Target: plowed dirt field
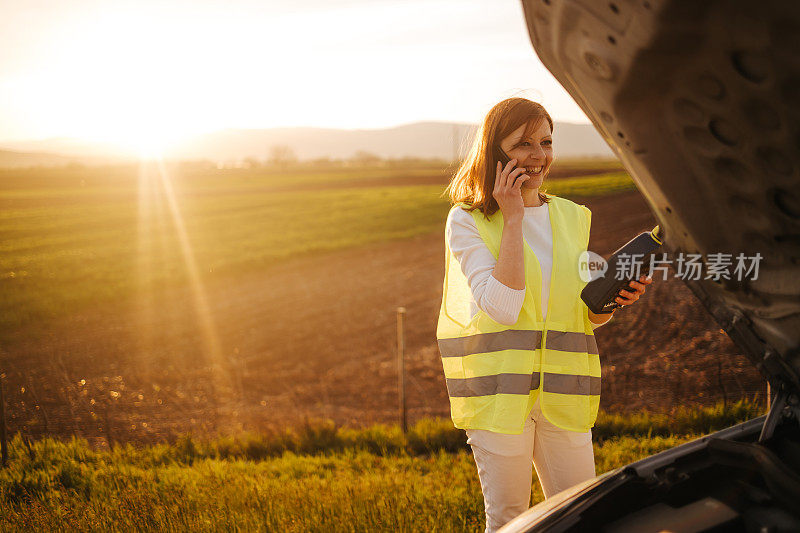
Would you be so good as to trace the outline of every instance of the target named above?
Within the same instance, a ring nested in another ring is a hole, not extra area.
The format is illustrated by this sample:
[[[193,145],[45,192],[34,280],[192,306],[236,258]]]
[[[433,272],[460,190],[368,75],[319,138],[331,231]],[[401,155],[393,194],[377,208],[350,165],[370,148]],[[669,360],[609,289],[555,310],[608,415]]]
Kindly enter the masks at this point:
[[[195,296],[189,288],[175,288],[159,293],[151,304],[158,311],[150,322],[140,320],[142,302],[119,302],[73,315],[58,324],[19,332],[12,344],[4,346],[7,414],[11,432],[22,430],[32,437],[47,434],[84,436],[100,446],[110,440],[150,442],[185,432],[208,433],[274,429],[316,418],[329,418],[340,424],[357,426],[397,422],[396,307],[406,307],[407,404],[411,423],[423,416],[449,416],[448,402],[435,337],[443,274],[443,220],[442,231],[407,240],[290,259],[256,274],[205,287],[204,304],[214,333],[208,335]],[[737,350],[679,279],[655,280],[642,299],[596,331],[603,365],[602,408],[627,411],[645,408],[664,412],[676,406],[763,396],[765,387],[759,374]],[[574,199],[593,209],[593,223],[590,249],[605,255],[656,223],[642,197],[636,191],[602,197]]]

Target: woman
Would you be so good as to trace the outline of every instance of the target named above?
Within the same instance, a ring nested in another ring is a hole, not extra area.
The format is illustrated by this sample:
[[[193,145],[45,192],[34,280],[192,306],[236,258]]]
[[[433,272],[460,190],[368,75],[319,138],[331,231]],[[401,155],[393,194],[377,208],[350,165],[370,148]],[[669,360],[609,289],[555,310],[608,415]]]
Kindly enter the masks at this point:
[[[584,285],[578,271],[578,256],[587,249],[591,216],[589,208],[539,190],[553,162],[552,119],[540,104],[521,98],[511,98],[498,103],[486,116],[471,151],[446,190],[454,204],[446,224],[446,273],[437,333],[455,426],[465,430],[476,462],[484,497],[487,533],[494,531],[529,507],[534,465],[546,498],[595,475],[591,433],[599,405],[600,365],[593,329],[609,321],[614,313],[594,315],[579,297]],[[615,299],[620,306],[630,305],[641,296],[652,279],[643,276]]]

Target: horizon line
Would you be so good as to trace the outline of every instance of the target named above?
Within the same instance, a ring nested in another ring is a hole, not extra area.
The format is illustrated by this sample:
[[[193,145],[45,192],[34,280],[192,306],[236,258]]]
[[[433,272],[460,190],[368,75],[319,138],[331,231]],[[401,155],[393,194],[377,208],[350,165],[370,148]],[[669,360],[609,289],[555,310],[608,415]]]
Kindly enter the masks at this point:
[[[421,124],[441,124],[470,127],[477,127],[478,123],[438,120],[421,120],[417,121],[401,123],[391,126],[366,128],[362,127],[347,128],[339,127],[307,126],[284,126],[258,127],[224,127],[216,129],[197,132],[186,136],[186,139],[203,135],[208,135],[221,132],[240,131],[292,130],[307,129],[334,131],[378,131],[396,129]],[[114,146],[115,142],[102,139],[77,136],[60,135],[56,136],[33,138],[14,138],[0,139],[0,149],[3,143],[36,142],[41,142],[63,140],[69,140],[96,143],[108,142]],[[592,122],[579,122],[554,119],[556,124],[585,125],[592,126]]]

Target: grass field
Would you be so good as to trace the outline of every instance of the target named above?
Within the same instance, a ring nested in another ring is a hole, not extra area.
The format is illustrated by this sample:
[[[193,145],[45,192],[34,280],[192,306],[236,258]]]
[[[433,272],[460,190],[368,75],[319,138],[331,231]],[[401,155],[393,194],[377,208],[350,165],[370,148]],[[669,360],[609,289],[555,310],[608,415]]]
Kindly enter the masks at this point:
[[[157,290],[158,286],[189,283],[193,268],[201,282],[253,271],[290,256],[402,239],[439,230],[449,205],[441,195],[444,185],[416,184],[415,178],[426,177],[447,183],[447,167],[391,168],[279,172],[260,170],[166,169],[164,175],[153,165],[141,172],[131,167],[0,171],[0,282],[4,296],[0,312],[0,331],[9,332],[55,319],[85,307],[130,297],[139,289]],[[609,162],[599,175],[553,180],[547,191],[569,197],[590,196],[634,189],[634,184],[625,172],[606,172],[614,169]]]
[[[422,420],[404,438],[397,427],[377,426],[362,430],[342,429],[318,422],[282,435],[247,435],[204,441],[185,435],[173,443],[145,447],[119,446],[107,451],[94,451],[82,440],[63,442],[45,439],[26,446],[19,436],[12,441],[10,466],[0,472],[0,529],[9,531],[73,529],[107,531],[147,530],[212,531],[481,531],[483,526],[483,506],[477,474],[463,434],[445,420]],[[636,417],[601,416],[595,429],[595,462],[599,474],[759,414],[757,405],[739,403],[723,407],[677,411],[668,416],[643,413]],[[540,488],[534,483],[533,502],[543,500]]]

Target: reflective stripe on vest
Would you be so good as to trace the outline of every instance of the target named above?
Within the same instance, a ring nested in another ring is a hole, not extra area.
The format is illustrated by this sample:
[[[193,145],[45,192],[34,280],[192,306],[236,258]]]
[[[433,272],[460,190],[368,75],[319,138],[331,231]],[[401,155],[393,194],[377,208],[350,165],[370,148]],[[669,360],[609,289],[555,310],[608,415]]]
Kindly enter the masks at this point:
[[[455,357],[487,352],[493,352],[510,349],[529,350],[541,347],[541,331],[531,330],[508,330],[492,333],[484,333],[462,337],[439,339],[438,343],[441,357]]]
[[[531,375],[519,374],[501,374],[460,379],[454,378],[445,379],[449,397],[471,397],[501,394],[516,394],[527,395],[538,388],[540,383],[540,375],[536,373]],[[552,393],[584,395],[600,395],[600,378],[589,376],[544,373],[544,382],[543,391]]]
[[[486,333],[438,340],[441,357],[452,357],[511,349],[520,349],[520,350],[541,348],[542,331],[534,330],[508,330],[494,333]],[[548,348],[561,351],[582,352],[586,351],[592,354],[599,354],[594,335],[588,335],[584,333],[551,331],[548,340]]]
[[[527,396],[533,390],[539,388],[539,373],[530,375],[522,374],[501,374],[459,379],[450,377],[446,380],[449,397],[470,397],[500,394],[519,394]]]
[[[550,331],[548,334],[547,345],[549,349],[572,352],[586,352],[592,354],[599,354],[594,334],[588,336],[586,333],[574,332]]]
[[[579,296],[583,286],[578,269],[578,257],[589,241],[590,210],[565,199],[549,195],[551,201],[548,208],[553,235],[553,262],[547,320],[541,320],[541,273],[536,256],[527,243],[523,242],[525,267],[526,293],[517,323],[511,326],[497,323],[480,309],[474,316],[471,310],[474,303],[468,283],[446,242],[446,269],[437,334],[454,424],[461,429],[481,429],[509,433],[521,433],[526,415],[537,398],[546,417],[554,424],[566,429],[585,432],[593,425],[599,404],[600,382],[599,352],[586,307]],[[487,219],[476,210],[471,212],[482,239],[494,257],[498,257],[503,225],[501,211]]]

